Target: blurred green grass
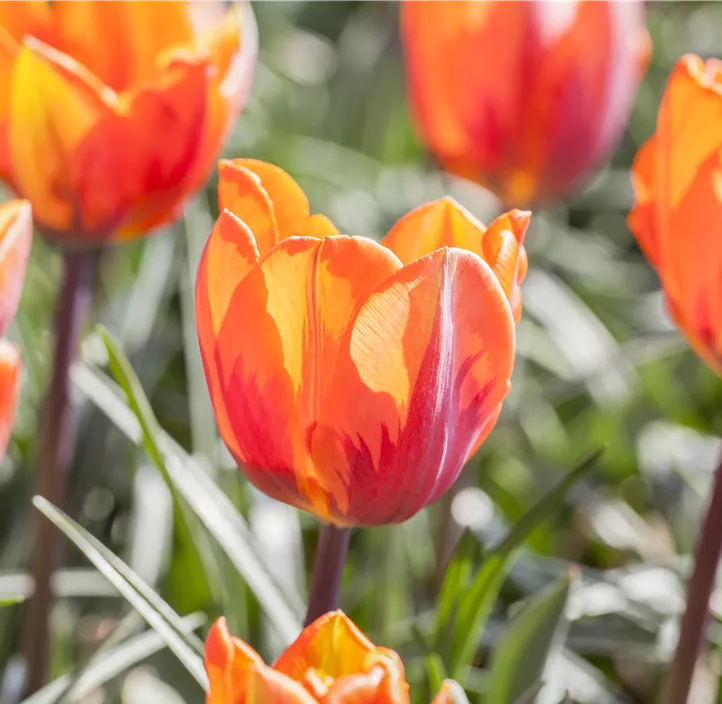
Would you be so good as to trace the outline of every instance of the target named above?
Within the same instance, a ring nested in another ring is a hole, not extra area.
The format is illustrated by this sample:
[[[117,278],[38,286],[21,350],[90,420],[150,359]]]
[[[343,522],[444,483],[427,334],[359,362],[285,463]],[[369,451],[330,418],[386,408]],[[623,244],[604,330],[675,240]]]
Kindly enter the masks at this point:
[[[594,473],[568,495],[564,508],[534,533],[505,586],[479,652],[477,665],[487,665],[489,650],[503,632],[509,607],[552,582],[576,561],[582,565],[581,586],[573,593],[570,634],[549,675],[578,702],[648,702],[674,641],[674,620],[683,605],[681,586],[722,433],[722,384],[687,349],[664,315],[656,278],[642,257],[624,221],[633,199],[627,173],[637,148],[652,133],[660,94],[673,60],[689,50],[709,57],[722,45],[722,4],[702,2],[648,2],[648,23],[655,51],[625,136],[609,164],[565,204],[536,214],[527,241],[530,260],[513,386],[497,428],[465,472],[445,526],[443,501],[404,525],[356,532],[344,580],[342,606],[374,640],[400,650],[413,683],[423,678],[422,656],[410,633],[431,606],[436,588],[435,557],[441,535],[449,540],[466,526],[486,545],[519,516],[581,455],[603,441],[610,446]],[[483,189],[439,173],[414,138],[405,99],[396,2],[259,2],[254,5],[260,32],[260,60],[250,100],[227,146],[226,155],[268,159],[289,171],[307,191],[314,211],[328,214],[344,232],[380,237],[407,209],[448,192],[486,222],[500,207]],[[276,579],[305,594],[317,523],[259,495],[245,484],[217,438],[197,351],[191,293],[198,256],[216,212],[214,179],[188,208],[183,222],[165,233],[109,251],[101,262],[102,282],[91,316],[120,339],[165,430],[196,457],[243,512],[277,570]],[[169,492],[147,459],[78,390],[79,424],[68,513],[125,560],[183,614],[202,609],[213,618],[222,610],[203,574],[193,574],[188,549],[173,532]],[[57,254],[36,238],[20,311],[10,335],[23,347],[24,370],[21,403],[8,456],[0,468],[0,597],[23,592],[38,403],[48,374],[50,317],[59,268]],[[129,610],[126,604],[69,548],[56,585],[61,596],[55,615],[55,675],[61,675],[92,651]],[[199,690],[168,653],[160,653],[105,689],[98,702],[201,702]],[[271,657],[279,645],[252,596],[228,563],[220,566],[233,603],[224,609],[233,629]],[[0,609],[0,701],[10,701],[17,663],[19,606]],[[718,701],[719,658],[706,662],[709,690],[696,692],[695,704]],[[90,338],[82,350],[86,363],[104,359]],[[710,637],[717,646],[722,634],[717,624]]]

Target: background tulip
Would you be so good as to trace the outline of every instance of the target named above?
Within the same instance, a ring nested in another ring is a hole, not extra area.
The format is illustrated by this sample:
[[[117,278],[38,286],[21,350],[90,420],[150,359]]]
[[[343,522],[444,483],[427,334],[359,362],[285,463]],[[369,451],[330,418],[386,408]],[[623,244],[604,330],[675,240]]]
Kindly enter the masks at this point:
[[[719,152],[722,145],[722,63],[714,58],[704,63],[698,56],[689,55],[680,59],[670,75],[659,110],[656,133],[641,148],[633,164],[632,177],[635,194],[635,206],[629,217],[629,224],[646,256],[659,275],[669,312],[693,348],[718,374],[722,374],[722,252],[720,245],[721,179]]]
[[[220,4],[178,2],[37,2],[23,0],[0,3],[0,75],[4,84],[0,96],[0,175],[14,190],[32,202],[37,226],[46,236],[85,245],[141,234],[172,219],[185,196],[200,188],[249,90],[256,53],[254,16],[246,3],[219,15]]]
[[[494,426],[509,385],[514,355],[513,300],[524,268],[521,241],[529,219],[528,213],[514,212],[501,217],[488,230],[451,200],[438,201],[413,211],[393,227],[383,246],[364,237],[288,237],[298,233],[335,233],[327,220],[311,215],[303,192],[288,175],[273,166],[246,160],[221,167],[219,191],[222,206],[232,188],[237,212],[223,211],[210,236],[200,263],[196,288],[197,326],[206,376],[221,435],[248,478],[265,493],[341,526],[402,522],[447,491],[465,463]],[[240,186],[239,169],[253,174]]]
[[[32,240],[32,220],[30,204],[25,201],[11,201],[0,206],[0,336],[5,334],[16,312],[19,303]],[[12,343],[4,339],[0,339],[0,461],[4,455],[11,432],[17,399],[17,391],[21,367],[19,349]]]
[[[509,205],[519,206],[558,198],[606,157],[620,138],[648,60],[649,40],[644,25],[643,3],[594,1],[566,2],[466,1],[402,2],[402,36],[406,59],[408,90],[417,126],[423,140],[447,170],[482,183]]]
[[[224,619],[220,619],[212,626],[206,642],[205,663],[210,685],[206,704],[314,704],[321,702],[340,704],[360,704],[367,701],[376,704],[408,704],[409,698],[403,664],[395,651],[374,646],[358,628],[339,610],[324,615],[305,628],[294,643],[281,655],[272,667],[265,665],[259,655],[249,645],[231,635]],[[455,683],[447,682],[434,702],[438,704],[462,701],[458,693],[464,691]]]

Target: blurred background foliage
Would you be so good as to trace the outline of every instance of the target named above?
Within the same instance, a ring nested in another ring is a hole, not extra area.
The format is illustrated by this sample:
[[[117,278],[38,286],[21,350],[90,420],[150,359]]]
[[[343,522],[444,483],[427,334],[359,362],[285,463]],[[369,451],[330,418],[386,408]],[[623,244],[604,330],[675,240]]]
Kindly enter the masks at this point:
[[[637,148],[652,132],[661,91],[673,61],[688,50],[710,57],[722,44],[722,4],[709,2],[647,3],[654,53],[625,135],[607,167],[565,204],[535,214],[526,243],[530,259],[513,386],[497,428],[465,471],[454,494],[403,525],[355,532],[344,578],[341,606],[376,642],[400,650],[413,688],[423,681],[423,652],[413,635],[433,603],[439,585],[438,555],[447,555],[464,527],[487,546],[585,453],[605,441],[609,447],[595,469],[568,494],[564,506],[532,534],[506,582],[479,649],[476,665],[483,668],[511,612],[577,562],[582,574],[570,598],[567,643],[555,649],[546,678],[559,697],[566,689],[575,703],[650,702],[675,640],[675,622],[683,606],[682,584],[722,435],[722,384],[686,347],[665,315],[656,278],[641,255],[624,221],[633,200],[628,171]],[[227,146],[226,155],[263,158],[288,170],[307,191],[314,211],[328,214],[344,232],[379,237],[409,208],[449,193],[487,223],[501,206],[483,189],[440,173],[414,137],[405,97],[396,2],[255,2],[260,38],[260,59],[251,96]],[[172,230],[108,251],[99,263],[100,281],[91,318],[104,324],[122,344],[164,429],[207,470],[244,514],[285,590],[305,595],[317,528],[315,520],[260,496],[244,482],[217,437],[197,348],[192,296],[197,259],[216,213],[215,176]],[[202,568],[182,532],[174,529],[170,492],[144,452],[131,444],[93,400],[91,367],[105,365],[104,350],[96,336],[88,334],[74,375],[79,431],[66,510],[159,591],[180,614],[202,611],[211,619],[224,612],[234,631],[272,658],[279,646],[254,597],[230,565],[220,561],[223,586]],[[20,407],[8,456],[0,468],[0,597],[24,593],[37,410],[49,370],[50,319],[59,271],[57,254],[37,237],[20,310],[11,335],[22,346],[25,369]],[[84,661],[115,628],[136,629],[128,604],[69,546],[54,585],[60,597],[54,616],[54,674],[58,676]],[[201,690],[166,651],[73,701],[171,704],[203,701]],[[0,609],[0,701],[12,703],[19,676],[19,607]],[[694,703],[718,702],[719,657],[715,650],[696,683]],[[710,639],[719,644],[722,632],[716,622]],[[722,616],[722,593],[712,603]]]

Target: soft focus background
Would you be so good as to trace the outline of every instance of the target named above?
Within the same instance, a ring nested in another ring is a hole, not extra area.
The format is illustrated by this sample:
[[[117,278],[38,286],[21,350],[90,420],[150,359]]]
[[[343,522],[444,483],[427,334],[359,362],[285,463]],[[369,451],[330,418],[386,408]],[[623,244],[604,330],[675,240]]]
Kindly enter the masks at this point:
[[[710,57],[722,44],[722,4],[695,2],[648,3],[648,24],[655,50],[627,131],[609,166],[566,204],[535,214],[527,243],[530,260],[513,388],[496,429],[461,477],[458,493],[403,525],[354,533],[342,593],[342,607],[378,643],[400,650],[413,686],[423,681],[422,653],[412,633],[423,624],[437,589],[436,554],[446,554],[462,527],[470,527],[483,545],[495,538],[584,454],[603,441],[610,446],[595,470],[569,493],[565,506],[533,534],[505,586],[479,652],[480,667],[517,603],[579,562],[583,577],[572,598],[567,645],[556,650],[550,683],[579,703],[649,702],[675,641],[675,619],[684,604],[679,575],[685,571],[722,435],[722,385],[687,348],[664,315],[656,278],[642,257],[624,221],[633,199],[627,171],[637,148],[652,132],[661,89],[673,61],[688,50]],[[500,207],[485,190],[439,173],[414,138],[406,103],[398,31],[398,4],[383,2],[256,2],[261,58],[250,100],[227,147],[227,155],[258,157],[286,168],[307,191],[314,211],[328,214],[345,233],[379,237],[409,208],[448,192],[487,223]],[[217,438],[197,349],[191,294],[197,260],[216,211],[213,179],[176,229],[108,252],[101,264],[102,283],[91,314],[122,342],[164,428],[210,472],[246,516],[287,593],[304,595],[315,543],[316,521],[258,495],[244,482]],[[256,601],[230,564],[220,561],[220,580],[205,573],[172,523],[172,501],[165,484],[148,460],[117,428],[92,369],[105,365],[102,346],[89,334],[74,373],[79,429],[67,511],[157,588],[179,613],[226,614],[234,631],[272,657],[278,647]],[[22,346],[25,369],[20,407],[8,456],[0,468],[0,597],[24,592],[37,408],[48,374],[51,313],[60,259],[37,237],[21,307],[11,335]],[[54,615],[54,674],[62,674],[84,661],[105,640],[138,630],[129,607],[75,549],[66,548],[64,568],[54,582],[61,597]],[[203,701],[200,689],[168,652],[151,657],[108,684],[71,701],[171,704]],[[20,607],[0,609],[0,701],[11,703],[17,681]],[[720,662],[714,657],[698,680],[694,703],[722,701],[717,693]],[[710,633],[714,643],[722,638],[718,622]],[[722,616],[722,593],[712,604]]]

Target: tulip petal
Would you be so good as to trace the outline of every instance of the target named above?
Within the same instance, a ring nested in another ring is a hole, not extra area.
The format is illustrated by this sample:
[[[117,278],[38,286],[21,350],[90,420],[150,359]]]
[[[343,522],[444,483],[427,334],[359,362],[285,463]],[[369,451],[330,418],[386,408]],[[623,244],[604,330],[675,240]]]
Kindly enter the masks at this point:
[[[366,704],[370,702],[377,702],[381,704],[409,704],[409,688],[403,677],[393,670],[391,672],[382,666],[375,666],[365,673],[347,675],[340,678],[332,684],[323,700],[324,704]]]
[[[93,77],[72,59],[35,40],[27,39],[19,51],[14,65],[10,93],[8,141],[14,181],[19,191],[35,205],[36,220],[45,228],[66,230],[73,225],[77,210],[67,169],[78,147],[108,110],[101,86]]]
[[[482,238],[486,229],[482,223],[452,198],[447,197],[417,207],[402,217],[391,229],[381,243],[395,253],[404,265],[443,247],[455,247],[473,252],[480,255]]]
[[[327,485],[334,481],[335,514],[349,525],[372,525],[405,520],[443,493],[453,482],[508,390],[514,355],[513,317],[500,285],[488,265],[474,254],[456,249],[443,249],[405,266],[385,282],[361,308],[339,356],[333,389],[344,390],[324,399],[319,424],[312,438],[312,456]]]
[[[156,81],[119,96],[116,109],[97,124],[78,147],[72,163],[72,176],[78,200],[82,203],[83,233],[92,238],[115,233],[122,229],[121,236],[128,237],[142,233],[174,216],[185,194],[184,183],[198,156],[206,113],[207,67],[202,61],[176,59],[172,62]]]
[[[658,242],[658,234],[656,228],[656,187],[655,183],[656,157],[655,138],[651,137],[639,150],[634,160],[631,171],[631,178],[635,196],[635,204],[628,217],[628,224],[635,236],[643,252],[653,266],[657,267],[659,263]]]
[[[261,256],[267,252],[280,241],[297,233],[309,216],[309,206],[306,196],[290,175],[276,166],[249,159],[222,160],[219,166],[219,186],[218,191],[219,207],[231,211],[247,224],[254,234]]]
[[[204,356],[211,390],[217,377],[230,424],[224,433],[225,418],[219,422],[221,433],[237,459],[246,464],[248,478],[265,492],[284,501],[325,514],[327,501],[322,483],[307,462],[307,434],[316,422],[320,400],[333,376],[339,344],[358,308],[374,288],[401,265],[393,254],[371,240],[363,238],[333,237],[324,239],[290,238],[280,243],[238,281],[217,334],[214,356]]]
[[[462,687],[456,682],[452,680],[445,680],[442,685],[437,695],[431,704],[469,704],[469,701]]]
[[[20,299],[32,242],[32,217],[30,204],[26,201],[14,200],[0,206],[0,335],[5,334],[17,310]]]
[[[257,653],[244,642],[231,636],[224,618],[220,618],[211,628],[206,642],[205,657],[205,665],[209,680],[209,690],[206,700],[207,704],[266,704],[270,702],[281,704],[317,704],[315,700],[297,683],[267,667]]]
[[[21,366],[19,349],[15,345],[4,339],[0,339],[0,460],[4,457],[12,430],[13,421],[17,403],[17,397]]]
[[[273,669],[297,681],[303,681],[308,670],[319,670],[334,679],[344,676],[363,672],[367,669],[376,649],[373,644],[342,611],[334,611],[323,615],[303,630],[295,642],[289,646],[273,665]]]
[[[179,0],[166,0],[162,2],[139,0],[124,2],[99,3],[94,0],[74,0],[70,2],[54,2],[52,8],[58,28],[60,46],[112,88],[121,91],[154,76],[158,59],[161,53],[168,48],[189,43],[194,36],[187,3]]]
[[[9,34],[18,43],[22,43],[25,36],[30,35],[45,42],[50,42],[53,34],[51,5],[45,0],[1,0],[0,5],[0,28]]]
[[[339,231],[333,223],[327,216],[320,214],[314,214],[307,218],[307,219],[301,227],[297,234],[298,236],[311,237],[322,239],[331,236],[338,235]]]
[[[235,456],[241,456],[241,451],[236,442],[226,406],[216,358],[216,343],[218,334],[236,285],[257,262],[258,254],[252,234],[240,220],[225,210],[217,220],[201,256],[196,283],[196,319],[199,343],[209,391],[220,433]]]

